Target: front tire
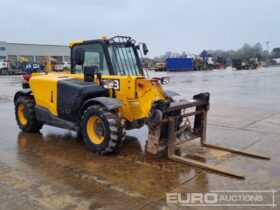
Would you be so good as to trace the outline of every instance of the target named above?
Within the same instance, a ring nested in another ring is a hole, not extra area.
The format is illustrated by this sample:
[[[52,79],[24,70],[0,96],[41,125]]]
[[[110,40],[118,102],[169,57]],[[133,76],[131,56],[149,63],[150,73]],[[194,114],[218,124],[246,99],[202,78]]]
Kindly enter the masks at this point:
[[[16,100],[15,107],[15,114],[17,123],[19,127],[22,131],[29,132],[37,132],[41,129],[43,125],[40,121],[36,120],[35,109],[35,104],[34,99],[29,96],[21,96]]]
[[[106,109],[100,105],[94,105],[89,107],[85,110],[84,115],[82,121],[82,131],[83,139],[86,145],[91,151],[96,152],[102,155],[114,152],[118,146],[122,143],[125,135],[124,129],[124,125],[121,120],[116,111],[110,111]]]

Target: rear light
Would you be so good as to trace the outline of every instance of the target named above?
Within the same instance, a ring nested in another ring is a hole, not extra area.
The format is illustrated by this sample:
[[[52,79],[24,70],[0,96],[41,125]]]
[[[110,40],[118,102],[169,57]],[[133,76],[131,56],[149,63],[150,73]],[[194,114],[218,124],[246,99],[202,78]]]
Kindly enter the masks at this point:
[[[23,79],[28,80],[31,78],[31,74],[24,74],[23,77]]]

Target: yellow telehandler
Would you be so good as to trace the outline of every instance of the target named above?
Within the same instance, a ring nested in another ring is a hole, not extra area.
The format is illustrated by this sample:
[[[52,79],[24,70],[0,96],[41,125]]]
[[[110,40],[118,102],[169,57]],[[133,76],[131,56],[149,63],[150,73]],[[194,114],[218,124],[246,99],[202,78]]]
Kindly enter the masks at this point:
[[[81,132],[86,146],[92,151],[102,154],[110,153],[119,147],[124,139],[126,130],[138,128],[147,125],[149,129],[148,139],[146,148],[149,153],[156,154],[162,149],[167,148],[170,159],[228,175],[243,178],[245,176],[194,160],[176,155],[175,151],[181,143],[200,137],[202,146],[210,147],[250,156],[267,159],[266,157],[238,150],[216,146],[206,143],[206,134],[207,112],[209,108],[209,93],[201,93],[194,96],[192,100],[175,101],[174,97],[177,93],[170,91],[164,91],[162,85],[167,84],[170,79],[165,77],[157,78],[145,77],[138,51],[142,51],[145,56],[149,52],[145,43],[136,44],[136,41],[129,37],[117,36],[109,39],[105,38],[87,41],[76,41],[70,43],[71,53],[71,73],[48,73],[35,75],[30,78],[29,83],[30,88],[18,91],[14,96],[15,114],[19,128],[26,132],[38,132],[44,124]],[[195,118],[193,123],[188,119],[192,116]]]

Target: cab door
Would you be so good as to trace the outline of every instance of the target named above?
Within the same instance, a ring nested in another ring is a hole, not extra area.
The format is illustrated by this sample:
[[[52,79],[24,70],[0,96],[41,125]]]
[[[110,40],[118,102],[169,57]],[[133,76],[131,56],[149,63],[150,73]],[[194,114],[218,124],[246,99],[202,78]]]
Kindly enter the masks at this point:
[[[97,72],[95,73],[100,73],[103,75],[110,75],[110,71],[108,66],[107,57],[105,53],[104,46],[100,43],[81,43],[83,44],[78,44],[73,47],[72,50],[72,73],[77,74],[81,74],[83,73],[83,69],[87,66],[96,66],[97,68]],[[75,58],[74,60],[75,53],[78,48],[80,48],[84,49],[85,53],[85,58],[84,63],[83,65],[79,65],[75,64]]]

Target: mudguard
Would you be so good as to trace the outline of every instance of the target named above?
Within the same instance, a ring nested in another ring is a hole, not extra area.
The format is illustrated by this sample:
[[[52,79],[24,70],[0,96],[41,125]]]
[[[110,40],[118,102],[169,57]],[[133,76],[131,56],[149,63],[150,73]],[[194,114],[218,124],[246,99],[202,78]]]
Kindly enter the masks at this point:
[[[107,110],[112,110],[120,107],[124,104],[119,100],[114,98],[106,97],[95,97],[97,98],[93,98],[88,100],[84,102],[80,110],[81,115],[83,113],[81,113],[88,105],[96,103],[102,104]]]
[[[14,105],[16,101],[19,96],[28,96],[32,94],[32,91],[29,89],[24,89],[17,91],[14,97]]]
[[[89,82],[85,82],[84,80],[74,78],[70,79],[59,80],[57,83],[57,107],[58,117],[65,119],[65,120],[74,121],[78,120],[78,116],[80,109],[87,100],[89,100],[101,97],[109,97],[109,90],[105,88],[94,83]]]

